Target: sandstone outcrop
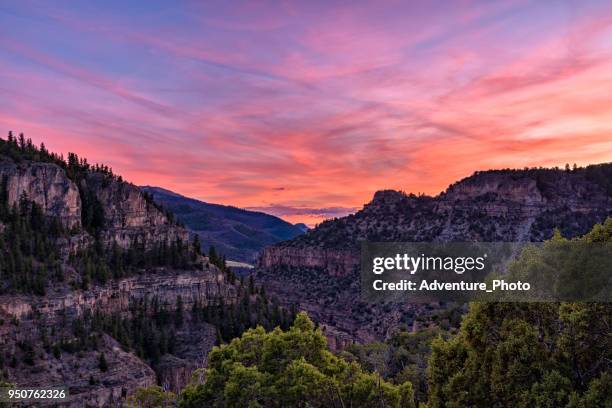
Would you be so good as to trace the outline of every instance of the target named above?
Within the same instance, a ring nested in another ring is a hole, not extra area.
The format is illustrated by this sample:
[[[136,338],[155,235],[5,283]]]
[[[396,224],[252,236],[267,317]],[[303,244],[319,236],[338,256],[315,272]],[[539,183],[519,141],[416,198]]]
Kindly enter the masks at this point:
[[[281,246],[279,247],[269,247],[263,250],[260,259],[260,263],[262,267],[272,267],[276,265],[282,265],[294,267],[321,268],[331,275],[337,276],[341,276],[345,275],[358,266],[359,257],[353,250],[331,249],[311,247],[302,247]]]
[[[10,206],[17,204],[23,195],[40,206],[46,214],[56,217],[68,228],[81,227],[81,201],[77,187],[66,175],[63,169],[52,163],[36,163],[30,162],[16,163],[12,160],[0,157],[0,180],[5,181],[8,195],[8,202]]]
[[[169,221],[166,215],[152,204],[153,203],[145,199],[141,190],[136,186],[132,184],[109,179],[102,174],[92,173],[86,179],[87,188],[93,189],[102,207],[105,220],[104,228],[102,233],[104,242],[110,245],[113,241],[123,248],[127,248],[136,241],[144,243],[150,249],[154,244],[164,241],[168,244],[179,239],[184,243],[188,242],[189,237],[186,229],[177,226]]]
[[[100,204],[105,219],[101,234],[104,244],[109,245],[116,241],[121,248],[127,248],[135,242],[143,243],[149,248],[162,241],[169,243],[180,240],[185,244],[189,238],[187,230],[170,222],[165,214],[144,198],[143,192],[136,186],[110,177],[102,173],[90,172],[82,182],[82,188],[93,192]],[[80,195],[79,187],[67,176],[65,170],[56,164],[25,161],[18,163],[9,158],[0,157],[0,181],[6,182],[9,205],[17,204],[23,195],[38,204],[46,215],[55,217],[68,229],[79,229],[82,225],[83,200]]]
[[[208,271],[174,271],[160,270],[156,273],[151,272],[138,276],[130,277],[115,281],[111,281],[105,285],[97,285],[88,290],[72,290],[62,285],[53,289],[44,297],[29,295],[0,295],[0,312],[21,319],[26,319],[32,313],[43,314],[47,320],[52,321],[59,317],[73,317],[82,315],[85,311],[97,309],[106,313],[123,312],[127,313],[130,304],[141,299],[150,299],[157,298],[160,304],[174,306],[180,295],[185,308],[190,308],[195,301],[202,305],[208,304],[221,297],[230,302],[236,299],[236,288],[226,283],[217,269],[211,266]]]

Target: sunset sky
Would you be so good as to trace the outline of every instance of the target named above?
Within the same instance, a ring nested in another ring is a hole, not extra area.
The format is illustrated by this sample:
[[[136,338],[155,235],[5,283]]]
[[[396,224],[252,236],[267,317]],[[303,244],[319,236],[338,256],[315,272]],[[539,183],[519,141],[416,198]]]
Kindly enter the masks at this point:
[[[7,0],[0,3],[0,132],[21,132],[57,152],[73,151],[93,162],[104,162],[133,183],[161,186],[201,200],[261,210],[295,222],[316,223],[325,218],[346,215],[369,201],[376,190],[387,188],[437,194],[455,180],[488,168],[585,164],[612,161],[612,6],[611,2],[565,1],[535,1],[373,2],[349,1],[197,2],[161,1],[36,2]]]

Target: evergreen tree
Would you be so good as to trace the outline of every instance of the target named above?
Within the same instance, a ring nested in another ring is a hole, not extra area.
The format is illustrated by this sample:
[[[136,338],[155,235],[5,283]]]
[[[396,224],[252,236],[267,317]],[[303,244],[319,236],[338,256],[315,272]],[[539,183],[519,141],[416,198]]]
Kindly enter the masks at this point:
[[[409,382],[398,386],[382,380],[379,375],[364,372],[357,363],[350,363],[332,354],[327,348],[327,340],[304,313],[298,315],[293,326],[286,332],[277,329],[268,333],[261,327],[248,331],[230,343],[213,349],[209,356],[209,365],[201,382],[195,374],[194,381],[182,391],[179,404],[181,408],[202,407],[240,407],[244,406],[275,407],[342,407],[367,408],[381,406],[392,408],[414,408],[414,396]]]
[[[201,246],[200,239],[198,234],[195,234],[194,239],[192,243],[193,251],[193,253],[197,255],[201,255]]]
[[[210,263],[214,265],[215,265],[219,262],[218,261],[216,250],[214,246],[210,246],[209,251],[209,255],[208,255]]]
[[[612,366],[612,345],[610,337],[612,322],[612,306],[607,303],[471,303],[469,312],[465,317],[458,335],[447,340],[438,339],[432,343],[432,352],[429,362],[429,408],[454,406],[491,407],[571,407],[612,406],[612,385],[610,373]],[[612,217],[602,225],[597,225],[580,240],[587,242],[612,242]],[[517,266],[529,270],[538,259],[537,253],[530,251],[519,257]],[[540,251],[546,252],[550,246],[545,245]],[[597,405],[591,405],[591,401],[597,401]]]
[[[182,298],[179,294],[177,297],[175,311],[175,318],[174,322],[177,327],[181,327],[183,324],[183,303]]]
[[[108,366],[104,353],[100,353],[99,358],[98,364],[98,368],[103,372],[105,372],[108,370]]]

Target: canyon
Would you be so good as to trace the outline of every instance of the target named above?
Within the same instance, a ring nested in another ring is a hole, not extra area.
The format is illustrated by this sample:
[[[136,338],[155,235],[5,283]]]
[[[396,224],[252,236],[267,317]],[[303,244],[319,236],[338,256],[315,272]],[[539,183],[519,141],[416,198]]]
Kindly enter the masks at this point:
[[[557,227],[565,237],[574,237],[585,233],[612,214],[612,164],[601,164],[573,170],[551,169],[497,170],[478,172],[449,186],[447,190],[434,197],[386,190],[376,192],[372,200],[359,211],[346,217],[326,221],[299,237],[264,248],[259,260],[258,276],[275,296],[288,303],[296,303],[317,320],[326,331],[331,344],[338,347],[355,342],[366,342],[388,338],[400,324],[416,331],[444,306],[370,304],[361,301],[359,272],[360,242],[445,242],[458,241],[507,242],[540,241],[550,238]]]
[[[72,156],[67,163],[53,156],[37,160],[6,155],[0,149],[0,175],[2,198],[15,214],[24,203],[35,203],[47,219],[59,221],[62,233],[52,242],[59,255],[49,265],[55,272],[47,275],[43,295],[12,288],[9,278],[0,281],[0,380],[19,385],[38,386],[69,386],[69,401],[45,406],[81,407],[118,406],[139,387],[160,384],[164,389],[178,392],[188,383],[195,369],[206,367],[208,352],[219,342],[220,328],[182,312],[212,305],[239,303],[239,282],[224,267],[222,258],[212,259],[191,248],[189,232],[153,196],[102,167],[92,167]],[[389,338],[400,326],[414,332],[444,320],[449,304],[400,305],[367,303],[360,300],[359,255],[361,241],[440,241],[541,241],[550,237],[556,227],[567,237],[583,234],[612,214],[612,163],[566,171],[558,169],[502,170],[479,172],[452,185],[438,196],[419,196],[391,190],[380,190],[359,212],[342,218],[329,220],[302,234],[289,231],[293,238],[262,249],[254,277],[265,286],[265,297],[286,307],[305,310],[323,330],[332,349],[339,350],[354,342],[366,343]],[[154,365],[130,347],[118,330],[83,333],[82,323],[97,315],[112,317],[115,326],[128,324],[133,317],[150,318],[144,305],[161,306],[167,314],[181,316],[180,324],[172,323],[172,350],[161,354]],[[87,277],[96,251],[106,254],[119,250],[128,259],[138,252],[145,255],[144,263],[119,276],[114,269],[99,279]],[[147,264],[147,258],[161,256],[170,244],[183,249],[189,260],[185,267]],[[38,259],[27,259],[21,262],[30,270],[45,263]],[[9,229],[10,214],[0,221],[0,233],[5,234]],[[89,342],[85,348],[76,332]],[[0,249],[7,256],[9,246]],[[30,156],[42,153],[34,149]]]
[[[70,397],[60,404],[50,403],[41,406],[83,407],[88,406],[118,406],[137,388],[159,383],[166,389],[177,392],[188,383],[194,370],[206,366],[206,358],[216,341],[216,327],[203,322],[193,325],[187,313],[183,326],[177,329],[173,354],[165,354],[154,370],[148,364],[106,333],[95,334],[95,349],[82,349],[76,352],[53,349],[50,344],[71,345],[74,325],[94,312],[126,318],[134,314],[134,305],[155,301],[172,312],[179,301],[186,311],[194,305],[207,305],[220,299],[230,304],[236,300],[236,286],[228,282],[225,274],[204,256],[198,255],[195,269],[184,270],[168,267],[158,267],[143,269],[130,276],[99,282],[83,287],[81,278],[69,261],[95,245],[114,246],[127,250],[137,244],[148,250],[161,243],[180,242],[189,243],[188,230],[174,222],[136,186],[103,172],[89,171],[77,182],[67,175],[67,169],[55,163],[18,160],[0,155],[0,175],[8,206],[15,209],[24,198],[38,205],[46,217],[58,220],[69,233],[57,239],[55,243],[61,255],[62,278],[49,281],[44,296],[15,292],[7,287],[0,295],[0,357],[6,382],[25,386],[68,386]],[[104,218],[103,226],[94,232],[87,230],[83,222],[86,200],[94,201]],[[101,370],[99,360],[103,354],[106,368]],[[6,227],[0,223],[0,232]]]
[[[277,217],[260,212],[242,209],[231,206],[209,203],[187,197],[159,187],[143,186],[142,190],[150,194],[155,202],[172,212],[177,219],[185,225],[192,234],[198,234],[203,250],[208,250],[210,246],[214,246],[218,252],[224,254],[229,260],[244,262],[250,264],[256,261],[258,254],[265,246],[296,237],[304,232],[304,226],[295,226]]]

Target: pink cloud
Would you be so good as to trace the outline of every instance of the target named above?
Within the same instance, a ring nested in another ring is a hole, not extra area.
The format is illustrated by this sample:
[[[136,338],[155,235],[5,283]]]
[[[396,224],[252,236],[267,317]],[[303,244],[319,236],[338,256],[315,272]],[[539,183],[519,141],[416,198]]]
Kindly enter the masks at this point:
[[[362,206],[377,189],[391,188],[436,194],[454,181],[482,169],[612,161],[612,97],[609,90],[612,85],[612,13],[609,8],[587,9],[568,20],[560,16],[566,11],[526,2],[462,3],[450,12],[431,6],[398,2],[382,6],[371,4],[319,8],[283,3],[278,10],[256,4],[252,13],[231,6],[225,13],[207,13],[196,4],[187,8],[186,21],[131,26],[126,18],[104,14],[87,21],[70,11],[50,10],[52,30],[70,32],[70,48],[79,50],[85,57],[43,47],[30,37],[0,36],[0,61],[3,65],[1,93],[6,102],[0,102],[0,121],[8,130],[21,131],[61,152],[71,151],[108,164],[137,184],[156,184],[198,199],[272,211],[293,221],[319,222],[325,217]],[[96,39],[105,49],[94,52],[88,39]],[[27,60],[27,64],[14,67],[13,58]],[[538,13],[546,12],[550,18],[540,22]],[[88,41],[77,41],[81,33]]]

